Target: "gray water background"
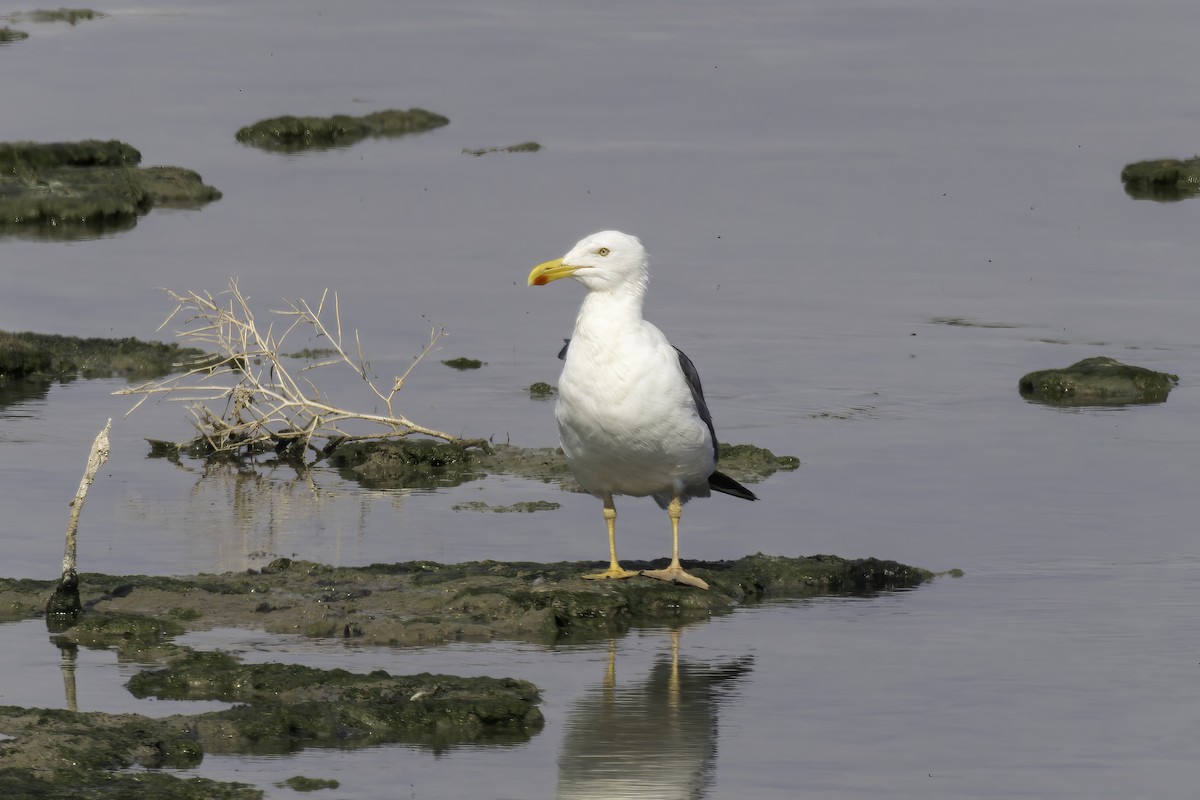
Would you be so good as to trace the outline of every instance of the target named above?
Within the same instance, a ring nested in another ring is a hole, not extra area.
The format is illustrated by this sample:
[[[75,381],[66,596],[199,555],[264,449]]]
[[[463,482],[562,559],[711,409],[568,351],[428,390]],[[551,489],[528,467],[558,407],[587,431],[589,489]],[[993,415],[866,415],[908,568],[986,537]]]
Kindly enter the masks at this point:
[[[383,382],[405,369],[435,322],[451,334],[405,386],[399,408],[421,424],[531,447],[554,444],[551,404],[530,400],[524,386],[558,376],[554,356],[578,309],[578,286],[524,287],[529,266],[564,253],[580,236],[609,226],[642,236],[653,257],[648,315],[698,363],[721,438],[801,457],[802,468],[756,486],[763,502],[696,501],[683,516],[683,558],[733,558],[752,552],[883,557],[966,574],[894,596],[781,604],[741,612],[683,631],[680,659],[715,666],[749,653],[754,665],[713,700],[715,761],[699,792],[706,797],[1191,797],[1200,775],[1196,535],[1200,350],[1195,204],[1130,200],[1117,177],[1126,162],[1200,151],[1200,75],[1194,46],[1200,15],[1192,2],[944,2],[554,3],[129,3],[79,26],[19,24],[31,38],[0,49],[0,140],[122,139],[141,149],[145,163],[190,166],[226,195],[202,211],[152,211],[132,231],[81,243],[0,240],[0,329],[150,338],[171,305],[156,287],[218,292],[233,275],[261,311],[333,288]],[[258,566],[278,554],[347,565],[418,558],[555,560],[603,557],[603,527],[596,501],[529,480],[493,479],[437,492],[370,492],[324,471],[318,496],[286,469],[256,475],[146,459],[145,438],[185,439],[191,432],[178,404],[147,405],[126,420],[121,381],[76,381],[0,411],[0,575],[47,578],[56,574],[68,508],[93,436],[113,415],[113,455],[88,498],[79,542],[83,570],[180,575]],[[255,656],[353,668],[517,675],[543,687],[546,731],[517,748],[320,750],[272,760],[207,757],[199,772],[263,785],[299,773],[339,778],[338,797],[550,797],[561,791],[559,762],[588,694],[603,684],[609,645],[547,649],[501,643],[426,650],[358,650],[224,631],[205,641]],[[236,128],[274,114],[359,113],[415,105],[449,116],[451,125],[428,134],[291,157],[236,144]],[[1015,392],[1021,374],[1102,354],[1182,376],[1165,405],[1063,411],[1025,403]],[[0,703],[62,705],[59,653],[30,622],[2,627]],[[135,668],[103,653],[81,653],[75,669],[83,708],[134,708],[121,683]],[[665,555],[670,529],[652,502],[618,500],[624,557]],[[617,684],[633,693],[671,649],[665,631],[640,631],[617,642]],[[562,502],[558,512],[501,515],[454,511],[456,503]],[[533,140],[546,146],[539,154],[462,155],[460,150]],[[463,354],[488,363],[462,374],[436,363]],[[349,379],[334,390],[349,403],[370,400]]]

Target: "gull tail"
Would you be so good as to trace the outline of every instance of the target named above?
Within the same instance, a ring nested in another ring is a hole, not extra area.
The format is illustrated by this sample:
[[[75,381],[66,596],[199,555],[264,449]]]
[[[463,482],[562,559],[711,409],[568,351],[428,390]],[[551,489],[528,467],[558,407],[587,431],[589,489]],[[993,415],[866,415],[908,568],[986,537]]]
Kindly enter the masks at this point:
[[[708,482],[710,489],[744,499],[753,501],[758,499],[754,493],[732,478],[718,471],[714,471],[708,478]]]

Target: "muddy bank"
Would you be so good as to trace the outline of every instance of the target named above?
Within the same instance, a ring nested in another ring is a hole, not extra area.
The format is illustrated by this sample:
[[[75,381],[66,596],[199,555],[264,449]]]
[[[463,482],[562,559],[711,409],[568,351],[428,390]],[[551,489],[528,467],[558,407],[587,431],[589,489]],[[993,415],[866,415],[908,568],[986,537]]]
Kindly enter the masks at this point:
[[[710,592],[644,578],[598,582],[581,580],[581,574],[607,566],[598,562],[527,563],[486,561],[450,564],[422,561],[355,567],[335,567],[280,558],[260,571],[186,577],[116,576],[81,573],[78,582],[86,619],[97,613],[150,616],[161,626],[179,626],[187,630],[229,626],[382,645],[429,645],[453,641],[486,641],[499,638],[544,643],[617,635],[636,625],[654,625],[727,613],[737,606],[769,598],[789,598],[910,588],[932,578],[928,571],[890,561],[871,559],[848,560],[829,555],[789,558],[759,554],[732,561],[687,561],[688,569],[711,584]],[[4,579],[0,581],[0,622],[39,615],[56,582]],[[665,559],[653,562],[623,562],[630,570],[665,567]],[[134,635],[120,636],[137,650],[146,649]],[[90,623],[71,629],[76,637],[86,634]]]
[[[1129,365],[1107,357],[1091,357],[1065,368],[1044,370],[1030,373],[1020,378],[1019,391],[1027,400],[1053,405],[1063,406],[1151,404],[1165,402],[1172,388],[1178,385],[1178,376]]]
[[[90,140],[58,143],[0,142],[0,235],[62,240],[88,238],[135,227],[138,218],[156,207],[197,208],[221,198],[221,192],[205,184],[197,172],[174,166],[139,167],[142,154],[130,145],[119,141]]]
[[[390,138],[435,129],[449,124],[450,120],[444,116],[418,108],[406,110],[385,110],[361,116],[335,115],[328,117],[306,117],[286,116],[267,119],[245,126],[236,132],[236,139],[243,144],[275,152],[290,153],[350,146],[366,138]]]

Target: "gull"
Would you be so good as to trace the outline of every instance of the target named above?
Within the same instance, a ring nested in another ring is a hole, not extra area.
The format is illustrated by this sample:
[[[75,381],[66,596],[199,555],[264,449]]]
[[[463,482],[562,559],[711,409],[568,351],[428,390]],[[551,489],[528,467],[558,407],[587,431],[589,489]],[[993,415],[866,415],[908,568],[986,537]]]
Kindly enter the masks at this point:
[[[587,290],[571,337],[559,355],[564,361],[555,413],[562,449],[568,466],[583,489],[602,500],[609,540],[610,566],[602,572],[582,576],[591,580],[631,578],[638,575],[708,589],[707,582],[684,571],[679,558],[679,522],[683,505],[693,497],[708,497],[713,490],[753,501],[756,494],[715,468],[718,457],[717,439],[696,368],[686,354],[671,345],[662,331],[642,317],[648,282],[648,258],[639,238],[617,231],[603,231],[582,239],[564,257],[540,264],[529,273],[528,286],[540,286],[570,276]],[[616,512],[613,495],[650,496],[669,514],[672,530],[672,559],[665,569],[635,571],[622,568],[617,557],[615,538]]]

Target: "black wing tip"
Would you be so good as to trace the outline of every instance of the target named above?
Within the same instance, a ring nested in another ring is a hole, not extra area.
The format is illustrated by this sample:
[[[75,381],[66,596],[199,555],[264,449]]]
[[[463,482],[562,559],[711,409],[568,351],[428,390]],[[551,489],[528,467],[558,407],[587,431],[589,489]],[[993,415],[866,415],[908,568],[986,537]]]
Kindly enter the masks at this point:
[[[753,492],[732,478],[718,471],[714,471],[708,480],[710,489],[733,496],[752,501],[759,499]]]

